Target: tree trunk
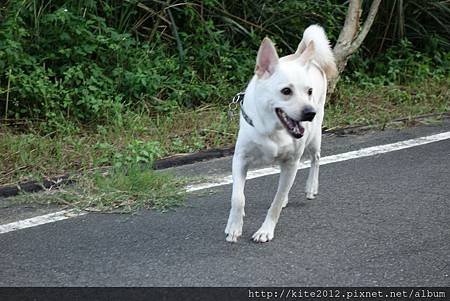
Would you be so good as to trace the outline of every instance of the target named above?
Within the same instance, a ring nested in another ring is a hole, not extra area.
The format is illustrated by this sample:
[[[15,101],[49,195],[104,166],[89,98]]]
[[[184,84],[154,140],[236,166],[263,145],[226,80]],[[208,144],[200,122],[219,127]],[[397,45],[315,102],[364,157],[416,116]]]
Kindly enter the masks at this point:
[[[361,45],[368,33],[372,25],[378,10],[381,0],[373,0],[369,12],[365,21],[360,29],[360,18],[362,13],[360,0],[350,0],[347,14],[344,25],[337,40],[336,44],[333,49],[334,54],[338,71],[338,75],[330,81],[328,93],[331,94],[335,89],[336,85],[340,78],[340,74],[345,68],[350,57]]]

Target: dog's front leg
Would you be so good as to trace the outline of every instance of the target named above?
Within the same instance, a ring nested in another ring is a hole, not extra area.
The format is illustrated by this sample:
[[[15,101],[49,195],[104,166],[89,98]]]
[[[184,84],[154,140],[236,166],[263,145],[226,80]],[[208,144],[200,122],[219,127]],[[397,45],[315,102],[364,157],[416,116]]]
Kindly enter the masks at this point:
[[[311,165],[308,176],[305,190],[307,199],[314,199],[318,193],[319,177],[320,154],[321,142],[321,138],[320,134],[316,136],[316,138],[311,141],[309,148],[309,152],[311,155]]]
[[[288,194],[293,184],[296,174],[298,166],[298,160],[292,160],[283,163],[279,166],[281,167],[278,190],[272,203],[269,209],[266,217],[264,222],[260,228],[252,237],[255,242],[267,242],[273,239],[275,227],[278,221],[283,205],[284,201],[288,198]]]
[[[313,200],[318,193],[318,187],[319,181],[318,183],[319,173],[319,167],[320,153],[317,152],[311,156],[311,165],[308,176],[305,190],[307,199]]]
[[[229,242],[236,242],[241,235],[242,234],[243,220],[245,213],[244,209],[245,205],[245,197],[244,192],[245,182],[248,166],[244,156],[238,153],[236,153],[233,158],[232,171],[233,183],[231,203],[231,208],[227,224],[225,231],[226,235],[226,240]]]

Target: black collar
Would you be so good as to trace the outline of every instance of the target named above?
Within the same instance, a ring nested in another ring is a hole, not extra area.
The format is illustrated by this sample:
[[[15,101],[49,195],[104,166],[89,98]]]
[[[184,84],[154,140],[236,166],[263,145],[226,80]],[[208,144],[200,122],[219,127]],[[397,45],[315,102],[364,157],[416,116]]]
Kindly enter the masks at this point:
[[[239,102],[240,106],[240,111],[242,115],[242,116],[247,123],[253,127],[254,127],[254,125],[252,119],[248,116],[244,110],[243,105],[245,93],[244,92],[240,92],[234,97],[233,102]]]

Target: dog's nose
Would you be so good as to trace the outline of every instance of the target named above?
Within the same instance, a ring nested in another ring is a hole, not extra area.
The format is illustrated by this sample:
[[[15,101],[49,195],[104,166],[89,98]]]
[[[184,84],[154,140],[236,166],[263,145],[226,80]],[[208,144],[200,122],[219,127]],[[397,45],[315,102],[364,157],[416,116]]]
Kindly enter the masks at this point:
[[[316,111],[311,106],[307,106],[303,109],[302,114],[302,116],[300,121],[312,121],[314,118],[316,114]]]

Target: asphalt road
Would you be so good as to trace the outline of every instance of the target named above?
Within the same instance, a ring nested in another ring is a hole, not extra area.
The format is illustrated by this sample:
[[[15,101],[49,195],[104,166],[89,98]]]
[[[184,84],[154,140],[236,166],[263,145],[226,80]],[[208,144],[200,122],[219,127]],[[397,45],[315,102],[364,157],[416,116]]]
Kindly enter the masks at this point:
[[[278,175],[266,176],[248,181],[246,188],[247,197],[243,236],[237,244],[226,243],[223,231],[227,220],[231,190],[230,185],[190,194],[186,206],[169,212],[143,211],[133,215],[92,214],[26,229],[0,234],[0,286],[450,286],[450,139],[375,156],[321,166],[319,197],[309,202],[302,193],[308,170],[300,170],[291,193],[288,208],[283,209],[273,242],[263,244],[251,242],[250,237],[260,226],[276,189]],[[324,142],[324,156],[358,148],[397,141],[450,130],[449,122],[435,126],[367,133],[355,136],[326,138]],[[175,171],[185,174],[207,175],[229,172],[229,158],[182,167]],[[9,205],[3,207],[0,221],[10,221],[14,212],[21,216],[23,209]]]

